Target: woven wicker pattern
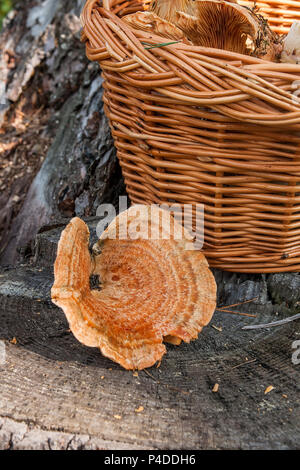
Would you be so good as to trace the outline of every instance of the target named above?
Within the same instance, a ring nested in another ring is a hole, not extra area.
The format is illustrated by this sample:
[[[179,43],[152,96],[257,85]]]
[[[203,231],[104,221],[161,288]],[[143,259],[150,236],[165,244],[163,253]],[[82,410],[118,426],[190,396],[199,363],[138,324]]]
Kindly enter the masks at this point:
[[[284,34],[288,33],[290,27],[295,20],[300,21],[300,11],[299,0],[268,0],[266,1],[257,1],[256,5],[262,15],[267,18],[272,29],[276,32],[280,34]],[[238,3],[249,7],[253,7],[254,2],[247,0],[242,0]]]
[[[300,65],[273,63],[251,57],[214,49],[197,47],[178,43],[157,47],[157,44],[166,43],[166,39],[141,31],[132,32],[120,17],[143,8],[143,1],[106,0],[104,9],[100,0],[88,0],[82,15],[84,26],[82,38],[85,42],[88,57],[99,62],[103,72],[105,111],[108,117],[129,195],[133,203],[202,203],[205,207],[205,238],[204,251],[211,266],[238,272],[275,272],[300,270],[300,106],[297,96],[297,82],[300,78]],[[271,24],[282,30],[295,18],[300,18],[300,1],[270,0],[258,3],[272,20]]]

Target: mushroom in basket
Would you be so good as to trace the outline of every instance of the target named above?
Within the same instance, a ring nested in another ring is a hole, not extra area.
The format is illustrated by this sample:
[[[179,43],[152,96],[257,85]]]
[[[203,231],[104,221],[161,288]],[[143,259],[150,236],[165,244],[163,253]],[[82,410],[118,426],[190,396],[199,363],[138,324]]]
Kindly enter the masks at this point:
[[[150,3],[148,11],[135,13],[122,18],[134,28],[143,30],[176,40],[183,40],[197,46],[216,48],[238,53],[250,55],[268,60],[277,60],[280,55],[282,48],[279,37],[270,28],[267,21],[263,16],[244,6],[239,5],[235,1],[215,0],[155,0]]]
[[[178,41],[182,40],[187,43],[191,42],[186,37],[184,30],[179,29],[177,23],[178,15],[177,17],[178,12],[187,14],[188,15],[192,15],[194,11],[194,0],[152,0],[147,11],[139,11],[135,13],[124,16],[122,19],[134,29],[144,30],[145,31]],[[231,0],[234,4],[236,0]]]
[[[176,23],[176,15],[177,11],[190,12],[191,6],[191,0],[152,0],[149,7],[149,11],[154,12],[158,16],[163,19],[169,22]]]
[[[193,14],[194,8],[194,4],[195,0],[152,0],[148,9],[153,12],[163,19],[167,20],[167,21],[176,23],[176,18],[177,20],[176,14],[178,11],[187,13],[188,14]],[[229,0],[227,2],[236,3],[236,0]]]
[[[161,18],[153,12],[149,11],[145,11],[143,12],[139,11],[133,14],[127,15],[122,19],[134,29],[138,29],[152,33],[177,41],[181,40],[185,40],[185,36],[183,32],[177,27],[173,24],[166,20]]]
[[[247,8],[238,4],[222,0],[194,0],[191,7],[187,12],[177,11],[176,16],[176,26],[183,31],[189,40],[195,45],[206,47],[210,47],[263,58],[269,60],[275,60],[278,50],[279,39],[276,34],[271,31],[266,20],[262,16]]]
[[[127,369],[142,369],[151,366],[161,359],[166,352],[165,341],[178,345],[182,341],[189,342],[197,337],[202,328],[209,323],[216,306],[216,286],[214,278],[202,253],[188,246],[190,242],[182,226],[173,217],[169,217],[170,224],[164,223],[166,211],[154,206],[136,205],[117,216],[104,232],[95,246],[93,255],[89,251],[89,231],[87,226],[80,218],[74,218],[62,233],[58,246],[57,257],[54,268],[55,280],[51,293],[53,302],[62,308],[69,322],[71,331],[80,342],[91,347],[99,347],[102,354],[117,362]],[[101,277],[101,290],[91,290],[90,285],[91,274]],[[128,238],[128,233],[139,227],[135,236]]]

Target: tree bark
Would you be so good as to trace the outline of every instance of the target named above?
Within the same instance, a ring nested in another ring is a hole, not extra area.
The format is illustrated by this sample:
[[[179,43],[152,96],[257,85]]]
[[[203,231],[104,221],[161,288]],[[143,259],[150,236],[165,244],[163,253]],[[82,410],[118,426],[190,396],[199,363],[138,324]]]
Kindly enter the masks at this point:
[[[107,121],[103,113],[101,79],[99,66],[88,61],[85,55],[85,48],[80,42],[80,12],[83,5],[82,0],[34,0],[20,3],[6,20],[0,39],[1,61],[0,108],[0,125],[2,129],[2,159],[7,159],[12,175],[10,184],[4,188],[0,201],[0,220],[2,227],[2,264],[12,264],[18,260],[18,249],[25,246],[34,236],[42,225],[68,217],[94,215],[99,204],[106,201],[114,202],[120,192],[124,191],[120,172]]]

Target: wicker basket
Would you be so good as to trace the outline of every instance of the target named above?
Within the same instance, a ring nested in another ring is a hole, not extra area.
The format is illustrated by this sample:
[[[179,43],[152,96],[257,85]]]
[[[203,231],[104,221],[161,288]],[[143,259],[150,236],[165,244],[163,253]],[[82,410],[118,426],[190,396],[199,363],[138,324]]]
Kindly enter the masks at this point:
[[[279,272],[300,270],[300,106],[295,89],[300,76],[300,65],[273,63],[251,57],[210,48],[204,48],[178,43],[156,47],[167,40],[142,31],[132,32],[122,20],[122,16],[143,8],[143,1],[105,0],[88,0],[82,13],[83,29],[82,38],[86,43],[87,56],[101,65],[104,81],[104,102],[130,199],[135,203],[203,203],[205,208],[204,250],[211,267],[238,272]],[[287,32],[294,19],[300,19],[300,2],[289,0],[266,0],[257,4],[278,33]],[[253,6],[253,2],[240,2]]]

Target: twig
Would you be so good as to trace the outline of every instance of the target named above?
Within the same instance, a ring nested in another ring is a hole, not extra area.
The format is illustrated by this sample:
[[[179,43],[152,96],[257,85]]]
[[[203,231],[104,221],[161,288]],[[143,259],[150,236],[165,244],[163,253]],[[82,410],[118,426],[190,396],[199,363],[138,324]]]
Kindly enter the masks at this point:
[[[220,309],[226,309],[242,305],[244,305],[244,304],[252,302],[258,299],[258,297],[248,300],[238,303],[226,306],[220,307]]]
[[[160,383],[151,373],[144,369],[144,372],[151,378],[155,381],[155,382]]]
[[[251,317],[256,317],[257,315],[246,313],[240,312],[236,312],[231,310],[227,310],[230,308],[235,307],[249,303],[254,301],[258,299],[258,297],[251,299],[241,302],[234,304],[217,308],[216,307],[216,311],[219,311],[232,314]]]
[[[221,311],[221,312],[233,314],[238,315],[251,317],[255,317],[258,315],[252,314],[250,314],[241,312],[237,312],[229,310],[228,311],[225,307],[223,308],[217,308],[216,311]]]
[[[231,368],[233,369],[237,368],[241,366],[255,362],[257,359],[252,359],[254,360],[246,361]]]
[[[273,327],[278,326],[289,323],[295,320],[300,319],[300,313],[297,314],[291,317],[286,318],[282,320],[279,320],[274,322],[263,324],[253,325],[245,326],[241,329],[246,330],[259,329]]]

